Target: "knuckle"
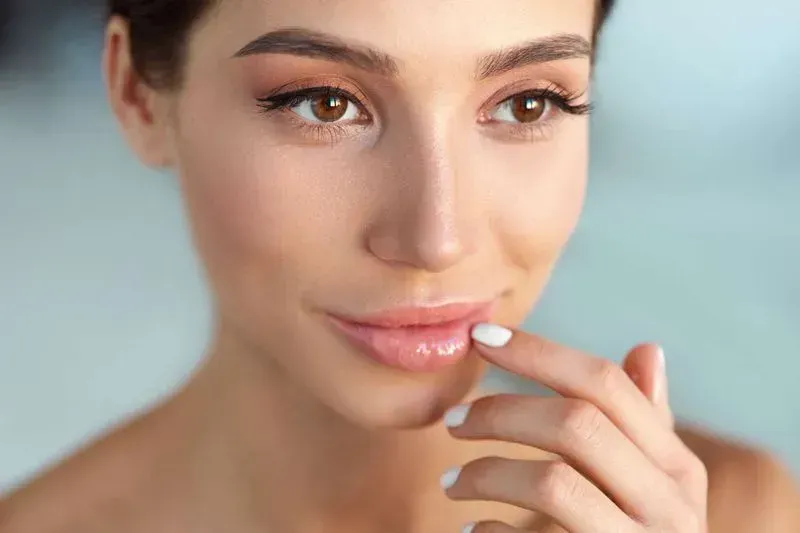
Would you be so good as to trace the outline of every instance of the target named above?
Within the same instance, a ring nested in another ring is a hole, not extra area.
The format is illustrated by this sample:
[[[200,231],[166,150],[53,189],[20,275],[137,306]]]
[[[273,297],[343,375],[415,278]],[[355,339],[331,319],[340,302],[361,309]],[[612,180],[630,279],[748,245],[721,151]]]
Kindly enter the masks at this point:
[[[534,483],[533,489],[534,493],[533,498],[541,503],[546,507],[562,507],[579,497],[582,485],[581,475],[567,463],[559,461],[554,461],[547,466],[538,481]]]
[[[569,400],[566,404],[562,417],[561,430],[558,436],[559,444],[569,449],[579,446],[583,446],[597,442],[605,421],[605,416],[599,408],[589,402],[580,400]]]
[[[597,385],[604,394],[614,394],[621,390],[624,381],[627,377],[621,367],[610,360],[602,359],[598,359],[595,363],[591,373],[593,379]]]
[[[708,472],[705,463],[698,457],[689,451],[676,462],[677,464],[672,470],[672,477],[681,484],[685,484],[702,487],[707,487],[708,483]]]

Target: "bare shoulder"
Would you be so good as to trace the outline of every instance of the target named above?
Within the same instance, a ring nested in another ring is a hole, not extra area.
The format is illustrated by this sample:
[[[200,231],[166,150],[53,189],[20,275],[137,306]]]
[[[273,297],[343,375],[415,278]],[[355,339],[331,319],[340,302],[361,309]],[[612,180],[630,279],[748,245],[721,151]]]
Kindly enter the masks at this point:
[[[800,529],[800,489],[790,470],[774,455],[762,450],[716,436],[698,429],[684,426],[678,429],[678,433],[686,444],[704,463],[708,472],[709,486],[709,511],[710,533],[797,533]]]
[[[143,419],[138,419],[97,439],[73,455],[41,473],[32,480],[0,500],[0,533],[92,533],[112,530],[121,533],[125,533],[135,514],[137,496],[148,481],[148,471],[152,471],[155,447],[151,445]]]
[[[39,531],[46,533],[70,533],[82,530],[92,530],[98,504],[107,505],[100,496],[98,489],[101,472],[108,461],[110,451],[106,443],[101,441],[45,471],[0,501],[0,533],[23,533]]]

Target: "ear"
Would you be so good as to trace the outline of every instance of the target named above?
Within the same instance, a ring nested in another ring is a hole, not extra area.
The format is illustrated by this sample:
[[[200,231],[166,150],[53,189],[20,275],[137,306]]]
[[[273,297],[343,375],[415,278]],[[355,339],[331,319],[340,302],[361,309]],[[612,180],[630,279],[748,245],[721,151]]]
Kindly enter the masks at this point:
[[[112,110],[130,147],[144,164],[151,167],[171,167],[175,161],[172,139],[170,132],[170,103],[171,94],[151,87],[136,70],[132,61],[128,21],[115,15],[107,24],[103,57],[104,78],[108,97]]]

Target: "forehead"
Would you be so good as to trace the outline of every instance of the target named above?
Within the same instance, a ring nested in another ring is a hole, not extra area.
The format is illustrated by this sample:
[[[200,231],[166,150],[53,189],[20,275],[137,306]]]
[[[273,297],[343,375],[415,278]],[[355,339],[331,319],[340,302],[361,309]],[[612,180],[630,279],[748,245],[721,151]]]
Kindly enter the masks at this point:
[[[403,65],[420,65],[433,64],[456,66],[481,54],[495,51],[540,37],[558,34],[576,34],[591,39],[593,28],[596,0],[225,0],[220,2],[196,33],[193,47],[203,49],[204,55],[233,55],[248,42],[266,32],[284,28],[301,28],[332,34],[377,50],[401,60]]]

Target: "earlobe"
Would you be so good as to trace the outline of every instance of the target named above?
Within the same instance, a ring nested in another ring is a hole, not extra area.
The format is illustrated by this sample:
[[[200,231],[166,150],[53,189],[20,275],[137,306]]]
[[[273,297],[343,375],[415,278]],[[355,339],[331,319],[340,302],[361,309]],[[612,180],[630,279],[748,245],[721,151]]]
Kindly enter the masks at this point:
[[[104,80],[111,109],[121,128],[127,143],[145,165],[157,168],[171,167],[175,162],[169,132],[169,115],[166,102],[169,96],[163,91],[152,87],[141,75],[135,67],[131,56],[128,23],[120,17],[116,16],[111,18],[107,24],[103,57]]]

